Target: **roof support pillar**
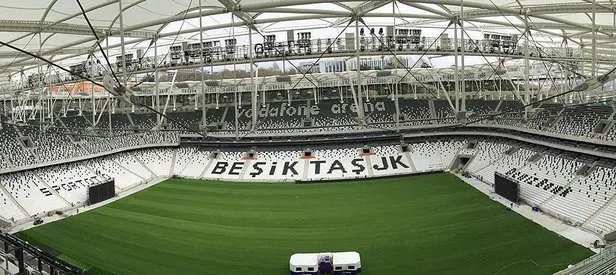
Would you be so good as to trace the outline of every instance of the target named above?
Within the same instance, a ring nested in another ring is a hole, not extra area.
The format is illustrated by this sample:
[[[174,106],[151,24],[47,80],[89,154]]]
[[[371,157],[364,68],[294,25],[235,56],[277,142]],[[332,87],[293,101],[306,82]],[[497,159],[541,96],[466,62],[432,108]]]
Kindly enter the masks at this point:
[[[453,44],[454,50],[454,84],[455,104],[455,108],[454,112],[457,114],[460,110],[460,96],[459,91],[460,93],[459,80],[459,63],[458,54],[459,56],[458,47],[458,24],[456,21],[454,24],[454,40]],[[453,19],[457,21],[457,18]]]
[[[124,32],[123,15],[122,0],[118,1],[119,9],[120,36],[121,40],[122,67],[123,83],[117,83],[126,86],[127,81],[126,76],[127,78],[126,71],[125,48]]]
[[[201,125],[202,131],[207,131],[206,102],[205,85],[204,81],[205,73],[205,60],[203,46],[203,29],[202,0],[199,0],[199,37],[200,47],[199,45],[200,51],[200,69],[199,71],[201,75],[200,78],[200,84],[201,104],[202,116],[201,121]],[[195,97],[195,101],[198,97]]]
[[[249,38],[249,47],[248,51],[250,70],[251,104],[253,112],[252,113],[252,131],[257,131],[258,115],[259,115],[258,100],[257,96],[258,94],[255,83],[255,68],[253,60],[253,51],[254,45],[253,47],[252,32],[252,28],[248,28],[249,34],[248,33]],[[265,97],[265,93],[263,93],[262,97]],[[265,102],[265,98],[262,98],[263,102]]]
[[[597,47],[597,42],[596,38],[597,34],[596,17],[596,0],[593,0],[592,3],[593,3],[592,10],[592,61],[591,65],[592,69],[591,75],[592,77],[596,76],[597,62],[596,58],[597,50],[596,45]]]
[[[159,88],[160,82],[159,71],[158,67],[159,62],[158,58],[159,58],[158,54],[157,43],[158,39],[154,39],[154,62],[155,66],[154,71],[155,85],[154,89],[155,99],[155,109],[157,112],[157,125],[160,127],[162,123],[162,117],[160,114],[161,107],[160,104],[161,104],[160,99],[160,92]]]
[[[461,102],[460,111],[464,112],[466,111],[465,82],[465,43],[464,32],[465,34],[463,18],[464,12],[464,0],[460,0],[460,14],[458,20],[459,25],[461,30],[460,35],[461,39],[460,44],[461,52],[460,50],[461,64],[461,90],[460,94],[461,98]]]
[[[357,93],[356,97],[357,103],[357,114],[358,120],[360,124],[365,124],[361,89],[362,89],[361,81],[362,77],[361,77],[360,54],[360,50],[361,44],[360,46],[359,27],[359,22],[360,18],[356,17],[355,20],[355,41],[356,59],[357,65],[356,63],[357,79]]]
[[[530,56],[529,41],[530,35],[530,31],[528,19],[528,15],[524,16],[525,29],[524,36],[525,36],[524,41],[524,84],[524,91],[525,89],[524,96],[525,102],[530,102],[530,92],[531,94],[530,87],[530,64],[529,60]],[[528,117],[528,108],[525,108],[524,114],[524,118],[527,119]]]
[[[400,84],[398,78],[398,63],[397,60],[394,64],[394,77],[389,77],[393,82],[394,86],[392,91],[395,108],[395,125],[396,131],[400,131],[400,118],[399,95],[399,88]],[[393,37],[394,41],[397,41],[396,26],[396,14],[397,0],[394,0],[392,3],[393,23],[394,21],[393,28]],[[394,58],[398,59],[397,51],[397,47],[394,47]]]

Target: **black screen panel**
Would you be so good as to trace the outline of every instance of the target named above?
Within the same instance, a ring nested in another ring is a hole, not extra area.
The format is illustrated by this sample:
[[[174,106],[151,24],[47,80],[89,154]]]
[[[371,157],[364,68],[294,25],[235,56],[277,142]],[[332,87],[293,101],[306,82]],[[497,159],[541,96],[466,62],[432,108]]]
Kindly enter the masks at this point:
[[[115,191],[115,182],[112,178],[112,180],[102,183],[90,186],[88,190],[88,197],[89,201],[88,201],[90,205],[98,203],[112,198],[116,196]]]
[[[512,202],[518,203],[519,199],[519,188],[518,183],[511,180],[498,173],[495,173],[495,192],[499,195]]]

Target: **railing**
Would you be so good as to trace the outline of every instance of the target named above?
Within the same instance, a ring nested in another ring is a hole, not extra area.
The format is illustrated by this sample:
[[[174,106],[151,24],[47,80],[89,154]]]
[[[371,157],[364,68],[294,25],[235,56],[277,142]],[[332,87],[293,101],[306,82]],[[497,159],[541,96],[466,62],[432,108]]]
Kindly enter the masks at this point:
[[[605,274],[596,272],[616,265],[616,245],[612,245],[605,248],[599,253],[561,271],[554,274],[555,275],[570,275],[593,274]],[[612,273],[604,273],[607,274],[614,274]]]

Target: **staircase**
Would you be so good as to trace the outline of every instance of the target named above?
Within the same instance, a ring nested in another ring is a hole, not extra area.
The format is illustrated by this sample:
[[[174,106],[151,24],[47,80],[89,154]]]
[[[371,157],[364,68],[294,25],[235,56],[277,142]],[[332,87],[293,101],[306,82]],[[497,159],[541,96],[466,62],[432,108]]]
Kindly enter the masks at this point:
[[[227,108],[226,106],[221,117],[221,121],[219,121],[224,123],[225,120],[226,122],[226,117],[228,113],[229,109],[228,105]]]
[[[502,104],[503,101],[502,100],[500,101],[499,102],[495,108],[494,111],[496,113],[500,112],[500,108]]]
[[[483,170],[484,169],[491,166],[495,163],[501,160],[506,155],[501,155],[501,156],[488,163],[488,164],[474,171],[470,171],[468,172],[476,173]],[[470,160],[469,163],[474,160],[475,157],[472,157],[474,158]]]
[[[7,163],[12,167],[15,166],[10,160],[4,153],[0,153],[0,157]]]
[[[436,119],[437,117],[433,100],[428,100],[429,109],[430,113],[432,119]]]
[[[50,192],[55,195],[59,198],[65,203],[68,205],[66,206],[71,206],[71,203],[69,202],[63,197],[53,188],[38,175],[35,173],[31,173],[36,179],[46,187],[47,187]]]
[[[411,157],[410,152],[405,152],[403,153],[405,157],[405,158],[408,162],[413,172],[417,172],[417,169]],[[372,167],[371,165],[367,167]],[[370,171],[371,171],[371,169],[367,169]]]
[[[168,174],[169,176],[173,176],[174,174],[176,162],[177,158],[178,150],[174,148],[173,151],[172,164],[171,162],[170,170]]]
[[[519,147],[515,146],[511,146],[511,147],[503,153],[506,155],[511,155],[519,151],[520,149]]]
[[[614,109],[612,113],[608,118],[609,120],[613,120],[615,115],[616,115],[616,109]]]
[[[528,162],[534,163],[538,161],[542,158],[543,158],[544,154],[542,153],[537,153],[533,155],[527,159],[527,163]]]
[[[146,165],[137,157],[132,153],[129,153],[136,161],[137,162],[141,165],[149,172],[152,174],[152,177],[156,177],[156,173],[155,173]]]
[[[586,227],[589,225],[592,220],[593,220],[608,207],[612,204],[616,203],[616,196],[614,196],[600,208],[594,213],[585,221],[584,220],[583,226]]]
[[[132,127],[132,128],[136,128],[136,126],[133,119],[132,120],[132,116],[128,113],[125,115],[127,116],[130,123]]]
[[[550,125],[547,126],[546,130],[553,130],[558,123],[563,119],[562,114],[565,110],[565,108],[562,108],[555,117],[557,118],[551,122]]]
[[[116,165],[120,167],[126,171],[144,180],[148,180],[139,175],[135,173],[129,169],[125,167],[119,163],[112,159],[111,161],[113,161]]]

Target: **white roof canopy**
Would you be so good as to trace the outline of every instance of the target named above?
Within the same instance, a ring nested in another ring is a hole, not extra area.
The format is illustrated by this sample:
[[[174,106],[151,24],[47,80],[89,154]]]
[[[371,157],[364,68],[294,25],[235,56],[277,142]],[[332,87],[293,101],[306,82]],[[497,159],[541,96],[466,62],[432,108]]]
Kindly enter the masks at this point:
[[[528,23],[534,38],[541,41],[549,41],[589,48],[594,38],[598,49],[613,53],[616,25],[615,5],[610,1],[566,0],[546,1],[519,0],[400,0],[395,2],[385,1],[273,0],[128,0],[86,1],[81,0],[82,4],[103,46],[111,57],[120,53],[120,9],[121,5],[126,49],[147,48],[155,37],[160,45],[169,45],[174,42],[199,40],[199,17],[204,27],[204,38],[247,34],[247,26],[253,26],[264,33],[281,32],[290,29],[318,29],[326,33],[337,33],[355,16],[361,16],[368,25],[398,24],[420,28],[439,30],[445,28],[454,16],[461,16],[469,32],[497,31],[521,34]],[[99,56],[96,40],[75,0],[55,0],[49,1],[35,0],[18,2],[6,0],[0,0],[0,41],[56,61],[82,59],[91,52]],[[5,81],[7,76],[38,64],[34,59],[6,47],[0,47],[0,81]],[[593,19],[596,27],[593,36]]]

